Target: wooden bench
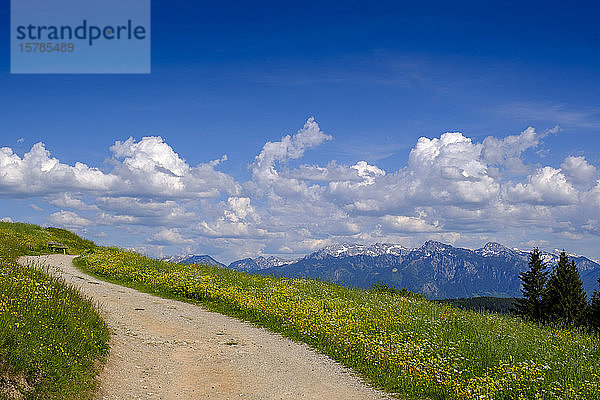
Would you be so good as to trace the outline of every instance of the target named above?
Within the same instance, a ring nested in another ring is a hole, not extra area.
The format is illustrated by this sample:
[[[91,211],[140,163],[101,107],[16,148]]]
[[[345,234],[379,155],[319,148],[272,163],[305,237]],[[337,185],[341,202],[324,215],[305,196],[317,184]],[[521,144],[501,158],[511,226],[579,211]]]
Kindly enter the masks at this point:
[[[63,254],[66,254],[68,247],[61,243],[55,242],[47,242],[47,244],[48,248],[52,251],[61,251],[62,249]]]

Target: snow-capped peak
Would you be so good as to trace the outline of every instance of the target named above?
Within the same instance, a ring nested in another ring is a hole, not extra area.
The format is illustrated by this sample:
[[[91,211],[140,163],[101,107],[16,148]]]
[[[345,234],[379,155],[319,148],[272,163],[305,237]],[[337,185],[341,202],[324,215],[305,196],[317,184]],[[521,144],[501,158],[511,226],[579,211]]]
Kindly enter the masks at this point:
[[[477,253],[485,257],[492,256],[497,256],[502,255],[508,253],[522,253],[517,249],[511,249],[499,243],[495,242],[489,242],[484,245],[484,247],[479,249],[475,250]]]
[[[269,256],[265,257],[263,256],[259,256],[253,259],[253,260],[257,265],[259,269],[263,269],[285,265],[295,262],[296,260],[285,259],[275,256]]]
[[[335,244],[321,249],[307,256],[313,258],[322,258],[327,256],[336,257],[348,257],[362,255],[375,257],[387,254],[398,256],[403,255],[410,250],[399,244],[377,243],[372,245],[352,244],[347,243],[345,244]]]
[[[447,245],[438,241],[430,240],[428,240],[418,249],[430,252],[444,251],[452,247],[453,246]]]

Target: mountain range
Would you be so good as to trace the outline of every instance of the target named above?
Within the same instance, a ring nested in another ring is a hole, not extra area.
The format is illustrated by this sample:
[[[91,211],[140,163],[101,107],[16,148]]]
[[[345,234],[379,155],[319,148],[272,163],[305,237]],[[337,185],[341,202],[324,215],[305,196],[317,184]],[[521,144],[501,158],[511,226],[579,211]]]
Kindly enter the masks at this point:
[[[228,268],[246,272],[254,272],[267,269],[276,267],[280,267],[286,265],[296,262],[298,260],[292,260],[284,259],[279,257],[273,256],[263,257],[265,256],[260,256],[255,258],[246,258],[233,262],[229,264]]]
[[[195,255],[191,254],[189,255],[183,255],[166,257],[162,258],[163,261],[176,263],[183,264],[199,264],[213,266],[226,267],[226,265],[221,263],[217,261],[209,255]]]
[[[369,288],[372,284],[379,283],[423,293],[430,299],[459,298],[482,296],[509,297],[521,297],[521,283],[518,274],[528,269],[529,252],[508,248],[498,243],[491,242],[479,249],[474,250],[456,247],[435,241],[427,241],[420,247],[410,249],[397,244],[338,244],[326,247],[295,260],[288,260],[273,256],[242,259],[229,264],[229,268],[251,273],[299,278],[316,278],[347,286]],[[583,256],[570,255],[577,265],[588,297],[599,287],[600,263]],[[551,270],[558,262],[560,252],[542,252],[542,257]],[[205,263],[193,257],[208,257],[212,265],[224,265],[207,256],[185,256],[172,262],[193,263]]]

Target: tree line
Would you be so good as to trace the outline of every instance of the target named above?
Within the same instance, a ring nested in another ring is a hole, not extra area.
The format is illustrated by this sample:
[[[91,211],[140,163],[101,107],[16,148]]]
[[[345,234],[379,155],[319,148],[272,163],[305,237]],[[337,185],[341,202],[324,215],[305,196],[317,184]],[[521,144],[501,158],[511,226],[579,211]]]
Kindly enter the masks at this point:
[[[518,314],[527,319],[542,322],[559,322],[574,326],[587,326],[596,330],[600,330],[600,292],[596,289],[589,304],[575,261],[569,259],[564,250],[561,252],[558,264],[551,269],[542,259],[538,248],[534,248],[529,255],[529,269],[518,276],[522,282],[522,297],[516,300],[516,310]]]

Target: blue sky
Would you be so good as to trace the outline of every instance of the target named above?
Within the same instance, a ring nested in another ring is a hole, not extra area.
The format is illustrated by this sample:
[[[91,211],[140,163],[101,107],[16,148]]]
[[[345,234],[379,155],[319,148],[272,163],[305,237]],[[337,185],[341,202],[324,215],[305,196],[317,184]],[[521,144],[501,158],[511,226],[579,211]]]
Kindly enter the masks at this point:
[[[413,247],[430,238],[459,246],[481,247],[488,239],[526,249],[534,245],[547,249],[561,248],[599,259],[600,211],[600,101],[600,30],[597,23],[600,6],[592,2],[422,2],[407,4],[396,2],[167,2],[153,0],[152,5],[152,73],[148,75],[11,75],[9,53],[9,4],[2,2],[0,33],[7,39],[0,42],[0,147],[6,147],[0,169],[0,218],[67,227],[97,242],[136,248],[154,256],[185,252],[208,253],[225,262],[255,254],[276,254],[292,257],[335,242],[396,242]]]

